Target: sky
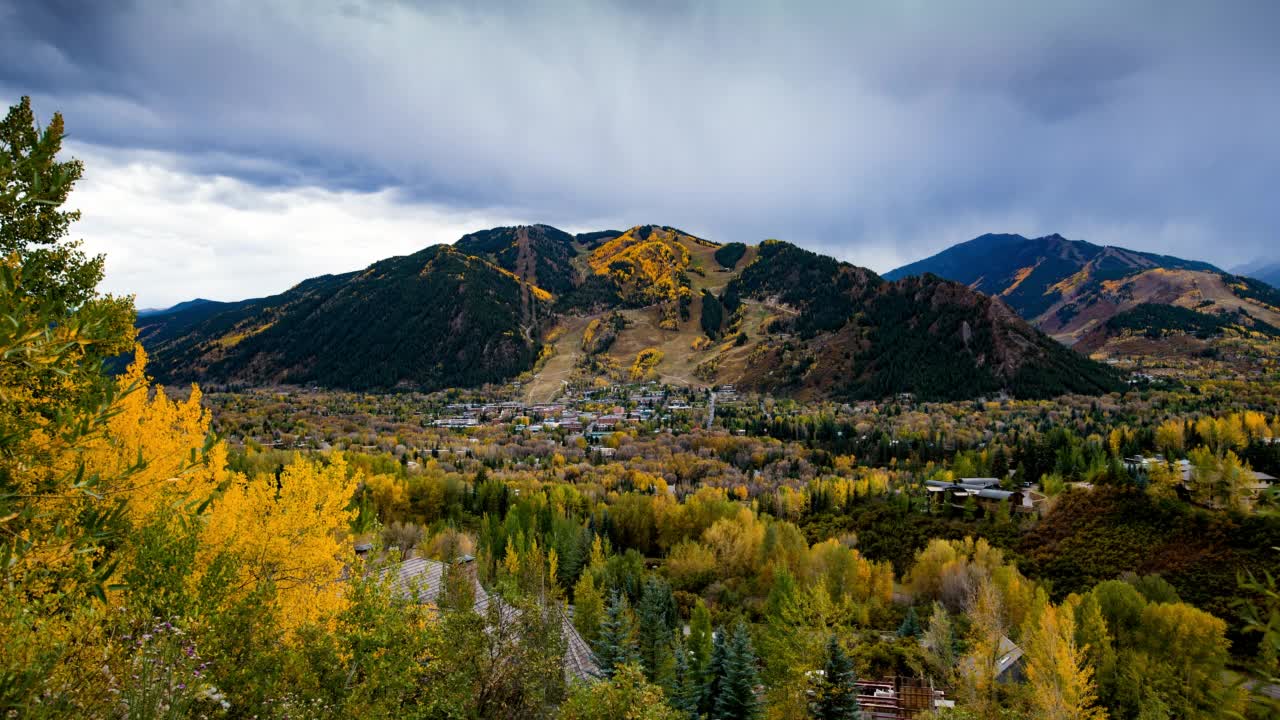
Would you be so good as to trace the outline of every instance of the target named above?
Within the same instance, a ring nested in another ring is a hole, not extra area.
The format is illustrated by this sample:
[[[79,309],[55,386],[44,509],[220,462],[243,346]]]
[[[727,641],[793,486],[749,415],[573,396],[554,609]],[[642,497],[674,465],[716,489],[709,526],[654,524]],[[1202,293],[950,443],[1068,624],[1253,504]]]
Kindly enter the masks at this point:
[[[540,222],[575,231],[664,223],[721,242],[780,238],[883,272],[986,232],[1049,234],[1211,261],[1227,268],[1259,258],[1280,259],[1280,139],[1280,2],[1235,0],[1030,3],[1020,1],[622,2],[219,0],[126,1],[0,0],[0,103],[30,95],[38,118],[63,113],[69,135],[65,151],[87,165],[69,204],[84,212],[72,235],[107,257],[106,291],[136,294],[138,307],[161,307],[194,297],[236,299],[274,294],[314,274],[346,271],[492,226]]]

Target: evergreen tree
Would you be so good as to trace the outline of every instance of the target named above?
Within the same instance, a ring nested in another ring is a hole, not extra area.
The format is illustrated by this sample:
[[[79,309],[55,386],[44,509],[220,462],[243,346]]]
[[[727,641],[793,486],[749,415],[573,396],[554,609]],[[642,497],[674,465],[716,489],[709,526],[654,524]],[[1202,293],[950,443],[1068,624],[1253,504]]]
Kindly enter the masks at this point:
[[[645,581],[642,587],[638,614],[639,636],[638,648],[642,665],[649,680],[656,681],[663,666],[671,662],[671,643],[677,616],[673,594],[669,584],[656,577],[650,576]]]
[[[818,685],[815,699],[810,708],[811,716],[817,720],[858,720],[861,716],[857,695],[856,677],[854,672],[852,660],[845,652],[833,633],[827,643],[824,674]]]
[[[57,160],[65,133],[62,114],[54,113],[48,125],[42,129],[36,124],[29,97],[23,96],[0,121],[0,241],[0,258],[16,257],[21,277],[15,288],[17,292],[30,298],[40,298],[56,315],[72,312],[99,295],[96,289],[103,276],[104,256],[86,256],[78,241],[67,241],[71,225],[81,217],[79,211],[61,209],[84,170],[80,160]],[[116,311],[132,322],[132,305],[118,302]],[[127,326],[113,328],[128,332]]]
[[[750,720],[761,716],[761,703],[756,694],[756,687],[758,683],[757,662],[746,624],[740,620],[734,627],[724,646],[723,673],[715,700],[713,717],[719,720]]]
[[[672,683],[668,690],[671,706],[692,720],[699,718],[699,710],[702,688],[695,670],[690,652],[678,635],[674,648],[674,670]]]
[[[611,596],[604,621],[600,624],[600,633],[595,650],[598,665],[605,677],[612,677],[617,668],[630,663],[637,663],[639,659],[635,636],[635,630],[629,604],[624,596],[615,590]]]
[[[717,699],[721,691],[726,661],[726,643],[723,629],[711,632],[711,650],[703,677],[703,683],[700,708],[700,713],[714,718]]]
[[[909,637],[918,637],[922,631],[915,608],[913,606],[908,609],[907,614],[897,632],[898,637],[904,638]]]

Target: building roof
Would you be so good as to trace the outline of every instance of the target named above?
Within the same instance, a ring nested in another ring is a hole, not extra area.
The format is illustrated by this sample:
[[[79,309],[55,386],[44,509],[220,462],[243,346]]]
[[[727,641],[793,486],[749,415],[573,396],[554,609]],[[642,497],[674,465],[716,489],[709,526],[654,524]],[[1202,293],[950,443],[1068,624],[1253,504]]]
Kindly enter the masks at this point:
[[[1023,650],[1007,637],[1002,635],[998,650],[999,654],[997,661],[996,675],[999,677],[1014,667],[1023,656]]]
[[[394,574],[391,578],[391,590],[402,598],[416,599],[419,603],[436,604],[443,589],[446,565],[442,562],[423,558],[411,558],[386,571]],[[562,664],[567,680],[589,681],[599,677],[600,672],[591,649],[572,624],[570,613],[560,609],[561,629],[566,648]],[[502,600],[499,596],[488,593],[477,579],[472,575],[474,603],[474,611],[483,616],[489,612],[491,605],[495,605],[503,620],[514,619],[518,610]],[[465,555],[460,558],[460,563],[468,563],[474,560],[471,556]]]

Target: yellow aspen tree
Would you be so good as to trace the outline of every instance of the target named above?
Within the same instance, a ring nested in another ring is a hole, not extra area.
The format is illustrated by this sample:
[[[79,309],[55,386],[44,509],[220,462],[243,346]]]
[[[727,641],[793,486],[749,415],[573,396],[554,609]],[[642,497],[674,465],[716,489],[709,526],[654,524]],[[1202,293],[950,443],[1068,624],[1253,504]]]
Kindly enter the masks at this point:
[[[1072,612],[1046,603],[1037,617],[1029,618],[1024,627],[1022,642],[1025,655],[1029,705],[1031,716],[1045,720],[1106,720],[1106,711],[1098,707],[1092,668],[1088,661],[1085,648],[1077,646],[1075,638],[1075,625]]]
[[[140,344],[135,349],[135,360],[117,382],[121,394],[103,436],[97,439],[83,455],[87,468],[104,476],[120,478],[108,491],[127,498],[130,518],[136,524],[183,505],[208,501],[219,484],[227,479],[225,447],[220,444],[211,447],[207,457],[201,457],[209,433],[210,417],[202,406],[200,389],[193,385],[186,400],[171,401],[161,387],[154,388],[145,372],[148,357]]]
[[[515,545],[513,538],[508,537],[504,558],[504,569],[508,576],[514,577],[518,575],[520,566],[520,562],[519,553]]]
[[[1182,420],[1172,419],[1159,424],[1155,433],[1155,444],[1168,458],[1185,451],[1185,441],[1184,426]]]
[[[273,593],[269,602],[276,606],[287,633],[309,624],[328,623],[345,605],[341,575],[353,554],[346,535],[355,511],[347,509],[360,477],[347,477],[346,463],[340,454],[334,454],[326,466],[296,455],[277,480],[271,475],[250,478],[235,476],[228,487],[211,505],[202,538],[200,567],[208,568],[215,557],[228,553],[236,562],[240,591],[246,594],[268,587]]]
[[[589,569],[594,570],[603,567],[606,561],[602,538],[598,533],[593,539],[589,563]]]
[[[968,603],[971,622],[969,637],[969,650],[960,660],[958,670],[958,692],[967,707],[983,718],[994,717],[998,708],[996,690],[1001,645],[1006,629],[1003,617],[1003,609],[999,592],[988,577],[980,575]]]

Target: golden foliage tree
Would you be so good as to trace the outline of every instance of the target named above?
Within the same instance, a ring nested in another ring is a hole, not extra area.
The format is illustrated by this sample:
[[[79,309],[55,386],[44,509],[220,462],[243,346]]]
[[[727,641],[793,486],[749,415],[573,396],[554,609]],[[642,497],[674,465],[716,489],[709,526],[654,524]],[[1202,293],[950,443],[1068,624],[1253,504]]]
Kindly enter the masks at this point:
[[[1093,670],[1088,661],[1085,649],[1076,644],[1074,619],[1070,609],[1062,609],[1047,603],[1037,617],[1030,618],[1024,626],[1022,644],[1026,659],[1026,673],[1031,716],[1048,720],[1105,720],[1107,713],[1097,706]]]

